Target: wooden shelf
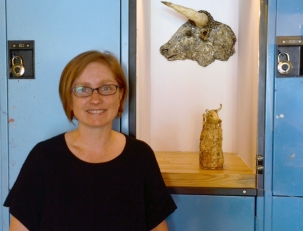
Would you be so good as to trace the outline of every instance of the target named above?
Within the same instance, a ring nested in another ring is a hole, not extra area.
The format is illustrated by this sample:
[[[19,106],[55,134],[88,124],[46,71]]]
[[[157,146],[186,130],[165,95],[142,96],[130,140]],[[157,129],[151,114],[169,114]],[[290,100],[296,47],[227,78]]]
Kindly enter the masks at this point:
[[[256,175],[243,161],[237,154],[231,153],[224,153],[224,165],[222,170],[204,170],[199,167],[199,156],[198,152],[156,152],[155,154],[164,180],[167,187],[199,187],[222,188],[256,188]]]

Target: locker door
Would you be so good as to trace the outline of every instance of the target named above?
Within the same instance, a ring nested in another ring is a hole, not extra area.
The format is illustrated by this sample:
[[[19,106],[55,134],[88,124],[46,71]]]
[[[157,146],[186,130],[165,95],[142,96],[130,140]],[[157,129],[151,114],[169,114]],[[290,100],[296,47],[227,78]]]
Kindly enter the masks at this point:
[[[303,99],[303,81],[302,77],[289,77],[287,78],[275,78],[275,90],[274,133],[274,141],[273,145],[274,149],[273,164],[273,194],[277,196],[303,196],[303,186],[302,182],[303,168]],[[302,26],[303,14],[303,0],[290,1],[288,2],[281,0],[277,0],[276,36],[303,36]]]
[[[272,230],[275,231],[284,231],[288,230],[295,231],[301,231],[303,226],[303,214],[302,210],[303,204],[303,198],[299,197],[273,197],[273,205],[272,226]]]
[[[118,59],[120,55],[120,1],[104,0],[90,0],[76,1],[70,0],[32,1],[10,0],[6,2],[7,18],[7,40],[35,40],[35,79],[31,80],[8,80],[8,116],[9,120],[8,131],[9,175],[9,188],[11,188],[28,153],[37,142],[75,128],[65,117],[58,94],[58,85],[61,71],[70,59],[81,52],[94,49],[102,51],[107,50],[115,54]],[[119,130],[119,121],[115,122],[115,128]]]
[[[255,197],[231,196],[223,196],[201,195],[183,195],[173,194],[173,198],[178,208],[172,215],[168,217],[167,222],[169,230],[178,231],[244,231],[253,231],[255,224]]]

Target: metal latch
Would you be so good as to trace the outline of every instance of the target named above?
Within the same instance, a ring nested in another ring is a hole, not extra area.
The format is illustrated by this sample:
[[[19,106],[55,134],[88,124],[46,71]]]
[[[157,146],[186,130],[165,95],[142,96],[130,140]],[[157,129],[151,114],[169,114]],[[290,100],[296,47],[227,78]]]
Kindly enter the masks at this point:
[[[257,155],[256,158],[256,170],[257,174],[262,173],[264,169],[263,162],[264,158],[265,157],[261,155]]]

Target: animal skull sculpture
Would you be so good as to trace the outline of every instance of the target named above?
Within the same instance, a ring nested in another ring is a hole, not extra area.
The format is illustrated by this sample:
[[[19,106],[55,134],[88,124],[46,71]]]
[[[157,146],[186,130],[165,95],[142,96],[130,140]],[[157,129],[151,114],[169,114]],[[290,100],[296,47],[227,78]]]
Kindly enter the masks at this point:
[[[226,61],[236,52],[234,47],[237,40],[235,35],[230,27],[214,20],[210,13],[202,10],[198,11],[168,2],[161,1],[162,3],[172,8],[189,19],[186,23],[181,26],[168,42],[160,47],[160,52],[168,61],[181,60],[185,60],[187,59],[196,61],[200,65],[204,67],[207,66],[216,60]]]
[[[223,169],[224,159],[222,145],[223,138],[222,133],[222,120],[219,118],[218,113],[222,108],[222,104],[220,104],[220,108],[215,110],[207,110],[203,115],[203,124],[201,133],[200,138],[200,144],[199,163],[200,167],[206,169]]]

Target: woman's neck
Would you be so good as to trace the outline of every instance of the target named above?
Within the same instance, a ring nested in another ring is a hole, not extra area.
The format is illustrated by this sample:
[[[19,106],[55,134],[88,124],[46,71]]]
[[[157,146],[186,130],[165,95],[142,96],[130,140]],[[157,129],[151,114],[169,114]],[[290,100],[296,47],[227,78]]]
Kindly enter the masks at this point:
[[[114,158],[119,155],[122,151],[125,145],[125,138],[122,134],[112,130],[112,129],[109,130],[87,129],[79,127],[79,128],[70,132],[66,133],[66,141],[68,146],[74,155],[83,160],[89,162],[95,163],[108,161]]]

